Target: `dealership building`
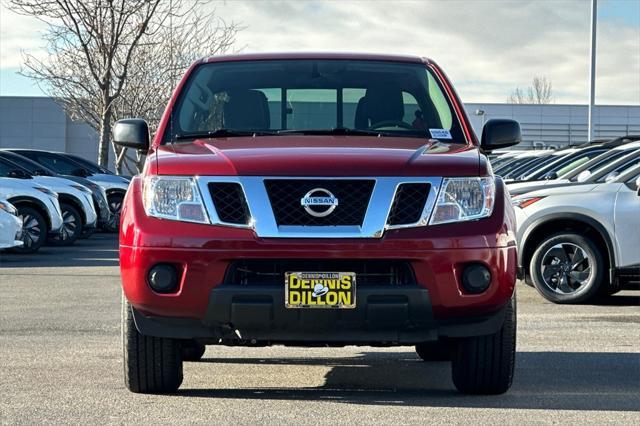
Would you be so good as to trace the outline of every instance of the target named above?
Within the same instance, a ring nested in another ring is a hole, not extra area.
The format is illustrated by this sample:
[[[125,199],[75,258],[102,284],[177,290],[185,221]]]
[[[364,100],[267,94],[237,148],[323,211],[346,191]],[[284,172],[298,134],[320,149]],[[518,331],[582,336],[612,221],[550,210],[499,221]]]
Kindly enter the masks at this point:
[[[52,98],[44,97],[7,97],[0,97],[0,148],[18,147],[23,148],[32,148],[73,153],[94,161],[97,157],[97,133],[85,123],[72,120]],[[560,147],[580,144],[587,141],[587,105],[566,105],[560,104],[534,105],[482,103],[466,103],[465,107],[476,132],[480,135],[483,124],[493,118],[508,118],[516,120],[521,124],[524,142],[515,149],[541,149],[547,147]],[[594,134],[596,139],[612,138],[629,134],[640,134],[640,106],[607,106],[603,105],[594,107]],[[293,105],[293,110],[304,111],[304,105]]]

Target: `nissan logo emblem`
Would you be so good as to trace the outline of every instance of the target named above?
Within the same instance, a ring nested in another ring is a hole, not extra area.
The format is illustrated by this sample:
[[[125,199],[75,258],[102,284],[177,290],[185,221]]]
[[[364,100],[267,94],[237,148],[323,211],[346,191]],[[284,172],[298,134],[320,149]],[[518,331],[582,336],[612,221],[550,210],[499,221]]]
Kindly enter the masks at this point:
[[[307,213],[315,217],[325,217],[332,213],[338,205],[338,200],[329,190],[322,188],[315,188],[306,193],[301,199],[300,202]]]

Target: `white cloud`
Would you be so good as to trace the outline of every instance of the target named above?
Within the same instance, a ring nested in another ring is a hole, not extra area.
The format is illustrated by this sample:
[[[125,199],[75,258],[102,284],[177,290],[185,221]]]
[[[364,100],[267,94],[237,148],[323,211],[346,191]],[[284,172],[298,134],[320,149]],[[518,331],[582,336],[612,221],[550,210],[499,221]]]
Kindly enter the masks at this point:
[[[20,68],[22,61],[22,50],[38,56],[42,56],[46,53],[44,49],[44,42],[41,37],[41,32],[45,29],[45,25],[41,22],[31,17],[17,14],[7,8],[6,0],[0,0],[0,68]]]
[[[528,85],[534,75],[545,75],[553,81],[557,103],[586,103],[588,94],[589,2],[583,0],[557,1],[532,0],[524,1],[385,1],[232,1],[212,3],[223,18],[244,24],[246,28],[238,36],[238,46],[246,46],[245,52],[320,50],[378,52],[412,54],[431,57],[443,67],[453,81],[465,102],[504,102],[513,87]],[[598,74],[596,100],[598,104],[640,104],[640,6],[628,8],[639,17],[620,22],[608,19],[600,20],[598,36]],[[42,53],[41,24],[32,19],[11,14],[0,8],[1,30],[0,35],[0,68],[14,67],[21,62],[20,49]],[[600,8],[607,7],[608,2],[600,2]]]

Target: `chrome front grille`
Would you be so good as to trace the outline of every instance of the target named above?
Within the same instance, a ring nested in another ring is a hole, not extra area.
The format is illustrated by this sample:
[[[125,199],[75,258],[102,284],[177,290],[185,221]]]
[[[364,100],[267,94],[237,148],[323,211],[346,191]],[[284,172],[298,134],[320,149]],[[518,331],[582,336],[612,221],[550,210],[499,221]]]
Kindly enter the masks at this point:
[[[259,238],[381,238],[386,230],[412,227],[427,226],[443,178],[431,177],[319,177],[199,176],[197,180],[211,224],[252,229]],[[327,215],[320,217],[310,214],[300,200],[318,187],[332,194],[335,205]]]
[[[264,181],[276,222],[280,226],[361,226],[364,219],[374,185],[375,180],[345,180],[333,179],[329,180],[301,179],[269,179]],[[320,187],[333,194],[338,201],[336,208],[327,216],[317,217],[307,213],[301,204],[301,200],[308,192]]]

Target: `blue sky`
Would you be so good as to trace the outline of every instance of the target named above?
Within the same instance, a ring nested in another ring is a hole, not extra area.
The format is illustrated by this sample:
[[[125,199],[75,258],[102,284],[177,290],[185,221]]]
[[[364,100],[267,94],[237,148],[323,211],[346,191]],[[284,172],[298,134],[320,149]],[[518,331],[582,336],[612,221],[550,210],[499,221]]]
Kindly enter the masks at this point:
[[[246,27],[237,38],[244,51],[322,50],[390,52],[426,55],[440,63],[452,79],[465,102],[504,102],[513,88],[527,86],[534,75],[545,75],[553,82],[557,103],[586,103],[588,94],[589,0],[454,1],[433,0],[416,2],[310,1],[268,1],[250,2],[232,1],[215,3],[216,11],[227,20],[243,23]],[[599,0],[598,58],[596,102],[600,104],[640,104],[640,0]],[[43,57],[42,24],[31,18],[16,15],[6,9],[6,0],[0,0],[0,96],[36,96],[44,94],[32,81],[17,74],[21,63],[21,50]]]

